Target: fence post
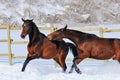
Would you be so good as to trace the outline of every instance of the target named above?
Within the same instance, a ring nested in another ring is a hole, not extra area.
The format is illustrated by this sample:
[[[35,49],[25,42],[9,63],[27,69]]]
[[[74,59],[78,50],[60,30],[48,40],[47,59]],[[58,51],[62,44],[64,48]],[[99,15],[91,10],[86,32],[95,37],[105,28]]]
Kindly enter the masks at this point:
[[[12,65],[12,60],[11,47],[11,43],[10,30],[10,26],[7,26],[7,34],[8,40],[7,38],[8,46],[8,51],[9,61],[9,65]]]
[[[100,27],[99,29],[99,33],[100,37],[103,37],[103,28]]]
[[[54,32],[57,28],[56,28],[52,26],[50,30],[50,32]]]

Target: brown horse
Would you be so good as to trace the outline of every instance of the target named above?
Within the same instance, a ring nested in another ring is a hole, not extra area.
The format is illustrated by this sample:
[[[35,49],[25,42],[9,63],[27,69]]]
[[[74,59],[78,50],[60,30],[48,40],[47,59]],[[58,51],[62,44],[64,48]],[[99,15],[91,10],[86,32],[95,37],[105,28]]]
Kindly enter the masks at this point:
[[[111,58],[115,55],[115,57],[114,58],[118,60],[119,64],[120,62],[120,39],[108,38],[101,38],[97,36],[94,34],[85,33],[80,31],[69,29],[67,29],[67,24],[65,27],[54,32],[48,35],[48,39],[49,38],[53,40],[62,40],[63,38],[67,38],[74,42],[77,45],[78,57],[76,57],[76,58],[73,65],[72,66],[70,72],[72,72],[74,67],[75,67],[74,64],[79,64],[83,59],[88,58],[92,58],[102,60],[110,59]]]
[[[49,59],[53,59],[61,66],[63,71],[65,71],[67,67],[66,66],[65,60],[68,53],[69,47],[72,51],[74,56],[78,55],[75,53],[77,53],[76,46],[70,43],[66,43],[63,41],[50,40],[42,33],[41,33],[36,25],[33,21],[34,20],[26,20],[22,19],[23,23],[24,22],[22,26],[22,29],[21,38],[25,38],[27,34],[29,37],[29,42],[27,47],[28,49],[28,54],[26,59],[23,65],[22,71],[24,71],[27,64],[28,64],[30,60],[38,58]]]

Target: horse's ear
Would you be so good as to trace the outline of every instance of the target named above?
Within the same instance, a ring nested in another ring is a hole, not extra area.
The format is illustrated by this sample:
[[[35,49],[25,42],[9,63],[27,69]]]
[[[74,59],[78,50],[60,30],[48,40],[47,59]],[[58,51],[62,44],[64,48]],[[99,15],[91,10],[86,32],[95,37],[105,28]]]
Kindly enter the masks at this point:
[[[64,29],[67,29],[67,23],[66,26],[65,25]]]
[[[64,32],[67,28],[67,23],[66,25],[63,29]]]
[[[22,21],[25,22],[25,21],[22,17]]]

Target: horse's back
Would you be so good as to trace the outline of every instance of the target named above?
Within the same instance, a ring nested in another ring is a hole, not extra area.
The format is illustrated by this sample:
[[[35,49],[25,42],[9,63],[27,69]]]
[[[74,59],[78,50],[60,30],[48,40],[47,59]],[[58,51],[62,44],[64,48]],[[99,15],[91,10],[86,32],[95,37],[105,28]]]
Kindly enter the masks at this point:
[[[57,53],[57,49],[58,51],[56,44],[53,43],[46,38],[45,38],[43,42],[43,45],[39,48],[41,48],[41,57],[43,58],[50,59],[54,57]],[[40,52],[40,51],[39,50],[39,52]]]
[[[52,43],[53,41],[54,45],[55,43],[57,47],[63,49],[63,50],[68,48],[68,47],[65,41],[63,40],[60,41],[56,40],[51,40]]]

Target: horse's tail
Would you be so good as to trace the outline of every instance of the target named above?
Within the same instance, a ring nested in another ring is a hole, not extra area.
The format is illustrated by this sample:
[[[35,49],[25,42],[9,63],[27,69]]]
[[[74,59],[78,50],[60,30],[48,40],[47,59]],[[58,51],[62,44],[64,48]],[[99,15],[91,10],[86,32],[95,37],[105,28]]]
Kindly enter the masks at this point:
[[[67,42],[68,47],[69,47],[72,52],[73,56],[76,57],[78,56],[77,47],[72,43]]]

